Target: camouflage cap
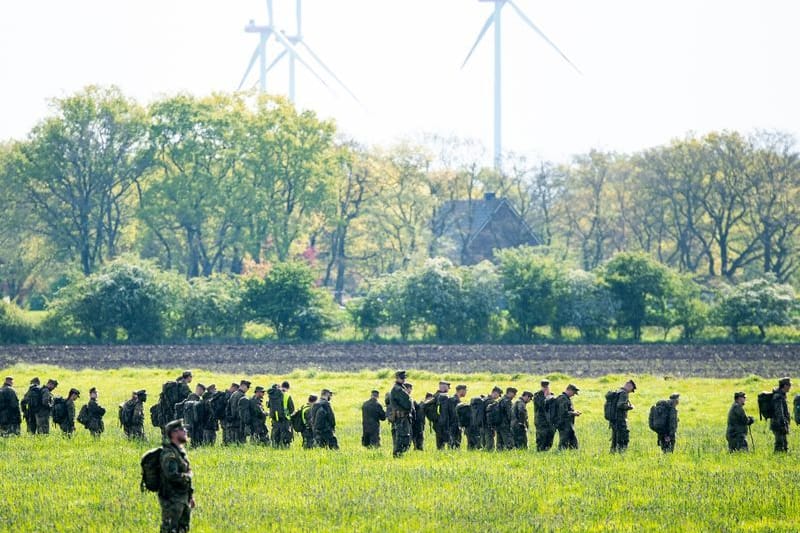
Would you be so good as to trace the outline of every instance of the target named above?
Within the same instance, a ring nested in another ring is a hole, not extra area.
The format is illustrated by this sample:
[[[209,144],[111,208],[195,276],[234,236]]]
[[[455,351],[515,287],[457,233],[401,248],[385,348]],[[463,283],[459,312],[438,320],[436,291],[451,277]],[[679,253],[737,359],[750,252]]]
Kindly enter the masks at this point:
[[[463,384],[460,384],[456,386],[456,391],[467,390],[467,386]]]
[[[281,388],[289,389],[290,387],[290,383],[287,381],[283,381],[281,385]]]
[[[680,398],[680,394],[678,393],[672,393],[669,397],[670,400],[677,400]]]
[[[326,395],[324,394],[333,395],[334,393],[334,392],[328,389],[322,389],[321,391],[321,395]]]
[[[34,384],[36,385],[40,384],[40,379],[37,377],[35,377],[31,379],[30,384]]]
[[[523,398],[525,396],[532,397],[533,395],[533,393],[529,391],[524,391],[522,394]]]
[[[313,395],[309,395],[308,400],[309,403],[313,403],[317,401],[318,399],[318,397],[317,396],[312,394]]]
[[[575,394],[578,394],[580,390],[576,385],[572,384],[568,384],[567,389],[573,390]]]
[[[199,383],[195,386],[198,387],[205,391],[206,390],[206,386],[201,383]]]
[[[629,379],[628,382],[629,383],[632,385],[632,390],[635,391],[637,387],[637,386],[633,379]]]
[[[786,385],[791,385],[791,379],[788,377],[783,377],[785,378],[781,378],[778,382],[778,386],[781,387],[785,386]]]
[[[503,392],[502,390],[499,386],[495,386],[492,388],[492,392],[496,392],[500,394],[504,393]]]
[[[71,388],[68,395],[69,396],[74,394],[79,397],[80,396],[80,392],[79,390],[75,388]]]
[[[55,386],[58,386],[58,381],[54,379],[48,379],[47,384],[51,384]]]
[[[404,370],[397,370],[399,371],[395,372],[395,378],[398,379],[406,379],[407,376],[407,372]]]
[[[184,378],[192,377],[192,372],[189,370],[187,370],[182,373],[181,377]]]
[[[245,386],[249,388],[251,384],[251,382],[247,380],[241,380],[239,386]]]
[[[380,394],[378,390],[372,390],[370,395],[377,396]]]
[[[267,390],[263,388],[265,387],[260,386],[256,386],[254,390],[254,393],[264,392]]]
[[[516,394],[518,391],[518,389],[514,387],[507,387],[506,392],[507,393],[512,393]]]
[[[91,394],[94,393],[98,392],[97,391],[96,387],[91,387],[89,390],[90,395]]]
[[[146,396],[147,393],[146,390],[142,389],[137,391],[134,393],[138,396]]]
[[[167,436],[171,435],[171,433],[177,430],[184,429],[184,419],[177,419],[167,423],[165,426],[164,431]]]
[[[738,399],[739,398],[746,398],[746,393],[742,391],[739,391],[734,393],[734,400]]]
[[[546,387],[550,385],[550,381],[546,379],[540,382],[540,384],[542,387]]]

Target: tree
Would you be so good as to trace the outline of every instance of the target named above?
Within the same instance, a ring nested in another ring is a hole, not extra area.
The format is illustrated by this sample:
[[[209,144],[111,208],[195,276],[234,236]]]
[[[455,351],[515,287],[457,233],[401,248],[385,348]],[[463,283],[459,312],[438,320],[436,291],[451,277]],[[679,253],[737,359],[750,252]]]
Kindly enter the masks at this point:
[[[123,96],[117,88],[89,87],[83,91],[63,99],[53,100],[55,114],[36,126],[27,141],[18,145],[20,156],[16,173],[19,190],[30,203],[36,222],[35,228],[47,237],[61,256],[67,258],[78,257],[83,272],[88,275],[107,258],[116,257],[122,229],[131,213],[129,198],[131,191],[138,188],[151,163],[151,153],[147,139],[147,122],[143,109]]]
[[[314,287],[314,276],[310,268],[304,263],[290,261],[273,265],[265,278],[251,277],[246,280],[243,298],[243,306],[251,319],[267,323],[273,327],[278,338],[282,340],[293,338],[304,340],[317,340],[332,324],[330,296],[323,291]]]
[[[733,287],[727,287],[722,290],[715,310],[715,314],[720,323],[730,329],[731,337],[735,340],[740,340],[740,328],[744,326],[754,326],[758,328],[759,335],[762,340],[766,337],[766,328],[770,326],[790,325],[794,322],[793,314],[798,308],[796,296],[792,286],[776,283],[774,279],[760,278],[751,281],[742,283]]]
[[[423,267],[410,273],[406,281],[405,292],[405,300],[411,311],[411,315],[417,323],[432,325],[435,329],[436,337],[441,340],[452,340],[458,337],[459,328],[463,315],[460,298],[462,289],[461,279],[453,270],[453,266],[447,259],[438,258],[427,261]]]
[[[551,326],[554,336],[559,337],[563,327],[570,326],[578,329],[584,341],[593,342],[605,339],[613,323],[614,317],[618,310],[617,304],[609,290],[593,273],[577,270],[569,270],[555,281],[555,297],[556,307]]]
[[[241,336],[245,321],[242,305],[241,288],[238,278],[216,275],[208,278],[195,278],[190,281],[188,292],[183,304],[182,321],[183,328],[190,339],[203,336],[222,338],[229,337],[237,338]]]
[[[664,330],[664,338],[666,339],[670,330],[676,327],[681,327],[681,338],[688,341],[693,339],[703,328],[707,323],[709,311],[709,307],[701,298],[701,288],[690,277],[668,270],[665,290],[661,298],[652,300],[650,307],[653,311],[648,319],[648,324],[660,327]]]
[[[653,305],[667,292],[668,272],[666,268],[645,254],[624,252],[617,254],[602,267],[602,278],[609,288],[615,299],[619,310],[617,316],[617,327],[622,328],[631,328],[634,340],[639,341],[641,337],[642,326],[646,324],[653,314]]]
[[[509,316],[523,339],[531,339],[534,334],[534,327],[552,324],[556,307],[556,285],[559,278],[561,267],[548,257],[537,254],[535,249],[528,247],[520,247],[495,252],[496,257],[499,261],[499,271]]]
[[[159,271],[151,264],[118,260],[102,267],[99,271],[60,290],[50,308],[56,324],[62,332],[76,329],[81,334],[90,335],[99,341],[118,341],[118,330],[123,330],[130,342],[152,342],[162,339],[170,333],[171,327],[180,321],[181,302],[186,292],[185,282],[176,276]]]

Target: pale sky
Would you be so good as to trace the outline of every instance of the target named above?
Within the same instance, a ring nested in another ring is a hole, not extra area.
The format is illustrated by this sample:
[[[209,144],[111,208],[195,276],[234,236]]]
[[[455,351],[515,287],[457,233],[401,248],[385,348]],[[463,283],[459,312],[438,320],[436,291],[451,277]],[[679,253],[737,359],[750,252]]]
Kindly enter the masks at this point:
[[[800,3],[794,0],[514,0],[584,73],[578,75],[506,6],[503,11],[504,149],[557,160],[595,148],[630,151],[664,143],[689,131],[779,129],[800,134],[800,78],[798,71]],[[0,139],[23,137],[48,111],[48,98],[67,95],[89,84],[114,84],[143,103],[182,90],[199,95],[236,89],[258,38],[242,31],[249,20],[266,23],[265,0],[3,0],[0,7]],[[302,67],[298,67],[298,105],[335,120],[343,132],[366,144],[385,144],[426,132],[474,138],[491,147],[493,115],[493,36],[490,30],[465,69],[460,66],[494,4],[475,0],[304,0],[303,29],[305,40],[363,102],[362,108],[339,89],[333,95]],[[274,0],[277,26],[293,32],[293,0]],[[268,80],[270,92],[288,92],[285,62]],[[253,71],[248,85],[255,85],[258,76]]]

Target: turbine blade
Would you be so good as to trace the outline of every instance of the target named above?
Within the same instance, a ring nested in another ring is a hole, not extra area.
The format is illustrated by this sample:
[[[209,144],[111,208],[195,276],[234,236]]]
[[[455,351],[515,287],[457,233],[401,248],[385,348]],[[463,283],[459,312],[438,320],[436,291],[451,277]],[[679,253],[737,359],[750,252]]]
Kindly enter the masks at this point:
[[[328,83],[317,73],[309,63],[304,60],[295,47],[280,31],[273,31],[272,33],[276,38],[294,58],[304,66],[326,87],[332,90]]]
[[[245,73],[236,91],[240,91],[245,82],[248,76],[259,56],[260,52],[260,47],[256,45],[256,47]]]
[[[554,42],[549,39],[533,22],[531,19],[527,17],[521,9],[511,0],[507,0],[507,1],[517,13],[521,19],[545,41],[577,72],[582,75],[582,73],[574,63],[556,46]]]
[[[270,64],[265,70],[265,74],[269,72],[287,53],[287,51],[283,50]]]
[[[466,57],[461,66],[462,70],[469,60],[471,56],[486,33],[494,21],[495,14],[496,13],[492,12],[480,32],[477,38]]]
[[[300,43],[305,49],[315,62],[316,61],[339,85],[360,105],[362,105],[360,101],[356,96],[336,75],[321,59],[304,41],[300,41]]]

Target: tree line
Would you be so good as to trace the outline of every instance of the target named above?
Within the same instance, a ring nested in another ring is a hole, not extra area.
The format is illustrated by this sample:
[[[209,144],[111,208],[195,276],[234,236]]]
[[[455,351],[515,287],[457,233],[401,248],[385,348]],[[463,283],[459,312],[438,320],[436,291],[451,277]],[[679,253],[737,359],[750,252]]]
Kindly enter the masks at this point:
[[[592,273],[621,252],[640,252],[707,287],[765,277],[781,283],[794,283],[797,268],[798,198],[800,168],[794,138],[778,132],[717,132],[681,139],[632,154],[592,151],[562,163],[534,161],[509,153],[500,172],[483,166],[484,150],[471,140],[431,136],[386,147],[366,146],[344,137],[332,123],[276,97],[220,93],[202,98],[178,93],[143,106],[112,87],[90,87],[52,102],[51,113],[24,138],[0,144],[0,191],[5,209],[0,214],[0,286],[3,296],[23,307],[45,308],[60,288],[76,284],[118,258],[131,255],[190,280],[265,273],[274,265],[299,260],[311,265],[315,282],[329,291],[340,305],[351,295],[370,297],[375,280],[405,277],[440,254],[435,221],[448,200],[480,199],[486,191],[507,199],[544,244],[545,255],[558,264]]]

